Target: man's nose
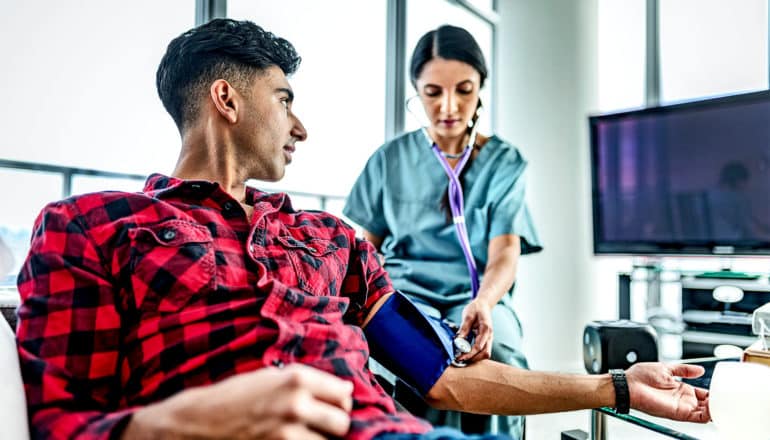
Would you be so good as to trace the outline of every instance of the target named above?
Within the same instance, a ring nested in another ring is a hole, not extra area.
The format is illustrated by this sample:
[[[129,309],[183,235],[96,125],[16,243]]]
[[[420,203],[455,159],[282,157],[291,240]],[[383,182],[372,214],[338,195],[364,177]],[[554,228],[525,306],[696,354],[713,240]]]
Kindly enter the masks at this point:
[[[299,141],[305,141],[307,138],[307,132],[304,126],[300,120],[295,116],[294,118],[295,122],[293,126],[291,131],[291,135]]]

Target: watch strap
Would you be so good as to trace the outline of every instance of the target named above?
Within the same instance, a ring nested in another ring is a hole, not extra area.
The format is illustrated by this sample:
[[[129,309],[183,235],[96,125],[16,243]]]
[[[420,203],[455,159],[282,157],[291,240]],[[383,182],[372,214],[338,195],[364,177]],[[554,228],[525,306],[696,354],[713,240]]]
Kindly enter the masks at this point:
[[[630,395],[627,381],[625,371],[621,369],[610,369],[609,374],[611,375],[616,396],[615,411],[620,414],[628,414],[630,410]]]

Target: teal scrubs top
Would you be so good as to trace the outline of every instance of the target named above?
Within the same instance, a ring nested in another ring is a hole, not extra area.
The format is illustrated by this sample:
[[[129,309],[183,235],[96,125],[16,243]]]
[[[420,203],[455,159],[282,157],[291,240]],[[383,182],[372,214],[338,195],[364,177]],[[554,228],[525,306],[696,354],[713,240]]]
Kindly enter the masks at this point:
[[[447,220],[445,209],[439,206],[448,186],[448,179],[423,132],[418,130],[400,136],[379,148],[369,160],[350,193],[343,211],[346,216],[368,231],[383,238],[381,250],[385,258],[385,267],[393,282],[394,288],[436,305],[450,305],[469,301],[471,297],[471,284],[463,253],[452,223]],[[525,171],[527,163],[516,148],[493,135],[481,149],[463,176],[463,187],[465,216],[471,247],[481,279],[486,268],[488,247],[491,239],[500,235],[511,234],[521,236],[522,255],[542,250],[525,198]]]

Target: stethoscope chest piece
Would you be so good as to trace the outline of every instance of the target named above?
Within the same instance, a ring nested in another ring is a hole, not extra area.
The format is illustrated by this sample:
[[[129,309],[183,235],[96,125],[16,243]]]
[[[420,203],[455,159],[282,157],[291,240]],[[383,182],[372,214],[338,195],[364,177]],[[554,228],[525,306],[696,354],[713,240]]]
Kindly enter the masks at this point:
[[[460,361],[456,359],[460,355],[468,353],[471,351],[471,343],[466,339],[462,337],[455,337],[453,341],[454,348],[455,354],[455,359],[450,364],[456,367],[464,367],[468,364],[464,361]]]

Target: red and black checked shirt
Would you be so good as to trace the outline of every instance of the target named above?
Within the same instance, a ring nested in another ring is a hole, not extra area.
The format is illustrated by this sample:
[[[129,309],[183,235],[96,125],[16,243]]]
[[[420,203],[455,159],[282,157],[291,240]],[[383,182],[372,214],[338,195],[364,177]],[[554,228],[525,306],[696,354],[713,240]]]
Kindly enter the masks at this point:
[[[294,211],[286,195],[247,190],[246,202],[255,208],[250,223],[241,205],[214,182],[180,180],[155,174],[149,178],[143,193],[106,192],[76,197],[48,205],[37,219],[33,233],[31,250],[17,281],[22,299],[17,337],[34,438],[106,438],[118,436],[136,407],[159,401],[189,387],[210,384],[238,373],[297,362],[327,371],[354,383],[352,421],[347,439],[369,439],[381,432],[423,432],[431,429],[425,422],[395,410],[393,402],[379,386],[366,366],[368,350],[360,325],[370,307],[392,287],[370,244],[355,238],[353,229],[327,213]]]

